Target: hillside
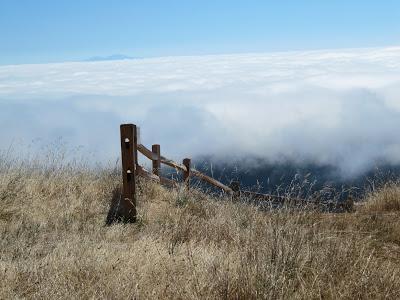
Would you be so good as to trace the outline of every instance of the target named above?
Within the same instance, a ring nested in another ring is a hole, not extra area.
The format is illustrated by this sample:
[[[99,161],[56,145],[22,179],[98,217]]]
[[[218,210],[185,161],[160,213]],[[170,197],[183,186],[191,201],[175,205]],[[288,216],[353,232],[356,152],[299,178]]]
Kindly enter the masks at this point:
[[[60,298],[87,299],[96,298],[119,299],[214,299],[218,298],[233,299],[269,298],[273,299],[396,298],[400,293],[400,186],[390,184],[373,194],[368,195],[363,204],[358,206],[354,214],[334,214],[288,209],[262,211],[253,206],[222,199],[212,199],[198,191],[168,190],[156,184],[141,181],[138,202],[139,221],[135,224],[104,226],[112,191],[120,185],[120,172],[112,168],[89,169],[79,164],[67,164],[32,162],[11,162],[1,159],[0,167],[0,299],[31,298],[37,299]]]

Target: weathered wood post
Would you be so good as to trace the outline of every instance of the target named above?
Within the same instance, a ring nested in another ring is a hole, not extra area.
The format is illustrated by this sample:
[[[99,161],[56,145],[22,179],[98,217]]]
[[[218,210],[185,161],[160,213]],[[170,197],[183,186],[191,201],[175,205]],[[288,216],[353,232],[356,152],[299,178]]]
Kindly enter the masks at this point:
[[[240,182],[238,181],[233,181],[231,182],[229,187],[232,189],[233,193],[232,195],[234,199],[236,199],[240,197]]]
[[[184,159],[183,160],[183,164],[186,168],[186,171],[183,172],[183,179],[185,183],[188,190],[189,190],[190,186],[190,174],[191,164],[191,160],[190,158],[186,158]]]
[[[123,187],[122,196],[116,218],[125,222],[136,222],[136,195],[135,174],[137,154],[137,129],[135,124],[123,124],[120,126],[121,144],[122,166]]]
[[[161,161],[160,156],[161,158],[160,150],[160,146],[161,145],[156,144],[152,145],[152,151],[154,155],[155,155],[157,159],[153,159],[152,162],[153,174],[157,175],[158,177],[160,174]]]

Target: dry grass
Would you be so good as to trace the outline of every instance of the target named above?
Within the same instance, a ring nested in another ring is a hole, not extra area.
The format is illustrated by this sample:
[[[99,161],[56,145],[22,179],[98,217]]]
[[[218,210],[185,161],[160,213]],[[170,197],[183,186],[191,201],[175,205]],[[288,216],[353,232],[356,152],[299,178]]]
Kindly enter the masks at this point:
[[[365,210],[372,212],[376,211],[377,212],[389,212],[400,211],[400,187],[399,183],[388,183],[376,192],[371,194],[368,198],[365,205]]]
[[[56,298],[83,299],[101,298],[114,299],[253,299],[257,298],[280,299],[337,299],[397,298],[400,293],[400,216],[399,205],[400,187],[389,186],[370,196],[365,205],[354,214],[329,214],[284,210],[264,213],[252,206],[223,200],[209,199],[199,192],[169,191],[155,184],[141,182],[139,200],[139,221],[134,225],[122,225],[104,226],[112,192],[120,182],[119,173],[111,169],[92,170],[72,164],[60,167],[44,166],[28,162],[7,164],[4,160],[0,164],[0,299],[31,298],[37,299]]]

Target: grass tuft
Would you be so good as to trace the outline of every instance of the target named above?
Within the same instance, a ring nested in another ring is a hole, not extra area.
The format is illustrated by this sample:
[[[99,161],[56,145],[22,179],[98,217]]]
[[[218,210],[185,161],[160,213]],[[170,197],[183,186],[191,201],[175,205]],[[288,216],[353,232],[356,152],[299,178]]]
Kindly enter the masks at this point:
[[[388,183],[381,188],[377,191],[369,195],[369,196],[366,200],[365,209],[369,211],[382,212],[396,212],[400,211],[400,185],[397,183]]]

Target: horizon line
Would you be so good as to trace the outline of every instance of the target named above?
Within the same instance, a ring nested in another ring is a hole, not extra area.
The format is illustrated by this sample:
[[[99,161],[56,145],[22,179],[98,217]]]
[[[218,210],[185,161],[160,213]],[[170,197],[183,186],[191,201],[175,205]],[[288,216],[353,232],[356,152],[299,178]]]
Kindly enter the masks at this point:
[[[367,50],[390,49],[396,49],[400,48],[400,44],[395,45],[378,46],[362,47],[349,47],[327,48],[319,48],[309,49],[293,50],[271,51],[261,51],[239,52],[214,53],[202,54],[173,55],[147,56],[148,57],[138,56],[132,56],[129,54],[121,54],[99,55],[94,55],[90,57],[77,60],[69,60],[49,62],[25,63],[0,64],[0,68],[3,67],[7,67],[29,65],[43,65],[73,63],[82,63],[86,64],[88,63],[111,62],[124,61],[141,60],[139,61],[155,59],[176,58],[204,57],[227,56],[243,55],[278,54],[284,54],[307,53],[320,52],[340,50],[341,51]],[[117,55],[125,56],[128,58],[116,59],[108,59],[106,58],[114,56]],[[91,61],[90,59],[95,57],[98,58],[103,58],[105,59],[95,60]]]

